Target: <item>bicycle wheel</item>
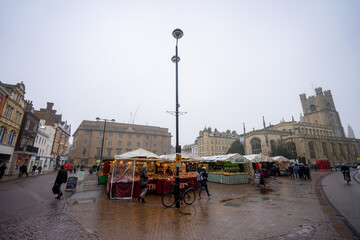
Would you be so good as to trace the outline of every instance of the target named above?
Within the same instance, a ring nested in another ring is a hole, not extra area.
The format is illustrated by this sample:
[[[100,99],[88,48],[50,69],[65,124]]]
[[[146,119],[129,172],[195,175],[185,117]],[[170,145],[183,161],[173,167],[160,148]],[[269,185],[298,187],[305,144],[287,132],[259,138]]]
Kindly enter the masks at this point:
[[[169,207],[173,206],[175,202],[175,196],[174,192],[170,191],[169,191],[165,193],[164,193],[162,197],[162,204],[166,207],[168,208]]]
[[[189,189],[185,191],[183,196],[184,202],[188,205],[190,205],[195,201],[196,197],[196,193],[194,189]]]

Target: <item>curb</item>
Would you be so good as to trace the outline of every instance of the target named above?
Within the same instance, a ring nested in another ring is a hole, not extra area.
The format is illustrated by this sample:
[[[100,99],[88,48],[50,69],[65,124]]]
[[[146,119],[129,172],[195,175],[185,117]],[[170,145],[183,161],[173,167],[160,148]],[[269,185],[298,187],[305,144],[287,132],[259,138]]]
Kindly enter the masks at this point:
[[[353,235],[354,239],[360,239],[360,232],[347,220],[345,216],[343,216],[337,208],[332,204],[327,196],[324,191],[322,183],[324,178],[321,178],[319,185],[321,194],[326,201],[329,205],[334,210],[336,217],[338,217],[343,223],[350,232]],[[353,175],[353,178],[357,180],[354,175],[358,175],[358,173]],[[360,183],[359,181],[358,183]]]

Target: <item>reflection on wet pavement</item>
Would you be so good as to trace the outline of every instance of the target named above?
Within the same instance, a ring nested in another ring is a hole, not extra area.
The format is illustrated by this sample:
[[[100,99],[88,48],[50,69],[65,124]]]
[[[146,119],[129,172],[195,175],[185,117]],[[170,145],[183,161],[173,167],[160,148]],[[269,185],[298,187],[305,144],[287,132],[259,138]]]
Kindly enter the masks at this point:
[[[191,205],[182,205],[180,210],[173,208],[164,208],[161,203],[161,197],[157,195],[146,195],[146,203],[139,203],[136,199],[130,200],[109,200],[102,189],[95,193],[93,198],[85,197],[75,193],[66,212],[79,222],[91,228],[103,239],[246,239],[257,239],[281,236],[285,239],[290,239],[294,236],[311,239],[314,233],[313,229],[321,230],[324,226],[331,225],[323,212],[322,207],[314,193],[315,181],[301,181],[288,178],[281,178],[277,179],[269,179],[266,189],[251,184],[241,185],[225,185],[209,183],[209,189],[212,194],[211,198],[198,199]],[[336,237],[337,233],[331,228],[323,233]]]

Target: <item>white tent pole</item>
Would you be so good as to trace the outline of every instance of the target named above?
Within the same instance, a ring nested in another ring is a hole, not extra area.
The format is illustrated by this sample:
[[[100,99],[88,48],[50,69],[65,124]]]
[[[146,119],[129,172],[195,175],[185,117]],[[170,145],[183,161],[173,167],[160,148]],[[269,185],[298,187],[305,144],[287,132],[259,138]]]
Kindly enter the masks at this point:
[[[132,175],[133,179],[132,185],[131,196],[131,200],[133,196],[134,184],[134,180],[135,172],[136,160],[134,160],[133,165],[133,177]]]

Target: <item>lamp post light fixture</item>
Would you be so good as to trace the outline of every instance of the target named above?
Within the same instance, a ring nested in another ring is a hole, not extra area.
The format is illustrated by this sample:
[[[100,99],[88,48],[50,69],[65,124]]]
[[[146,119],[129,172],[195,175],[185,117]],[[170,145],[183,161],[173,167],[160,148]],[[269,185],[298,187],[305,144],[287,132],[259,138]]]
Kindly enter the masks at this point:
[[[115,119],[102,119],[98,117],[95,119],[98,121],[104,121],[103,135],[102,142],[100,157],[100,162],[101,160],[100,164],[102,164],[103,156],[104,140],[105,140],[106,124],[108,121],[115,122]]]
[[[182,30],[177,28],[172,33],[173,36],[176,40],[175,52],[176,54],[171,59],[176,65],[176,109],[175,113],[176,119],[176,154],[178,159],[178,156],[181,160],[181,147],[179,144],[179,111],[178,111],[180,106],[178,102],[178,61],[179,63],[180,59],[178,56],[178,41],[183,35],[183,34]],[[175,180],[176,184],[175,185],[175,196],[176,208],[180,208],[180,184],[179,169],[179,165],[177,165],[182,163],[176,163],[176,173]]]

